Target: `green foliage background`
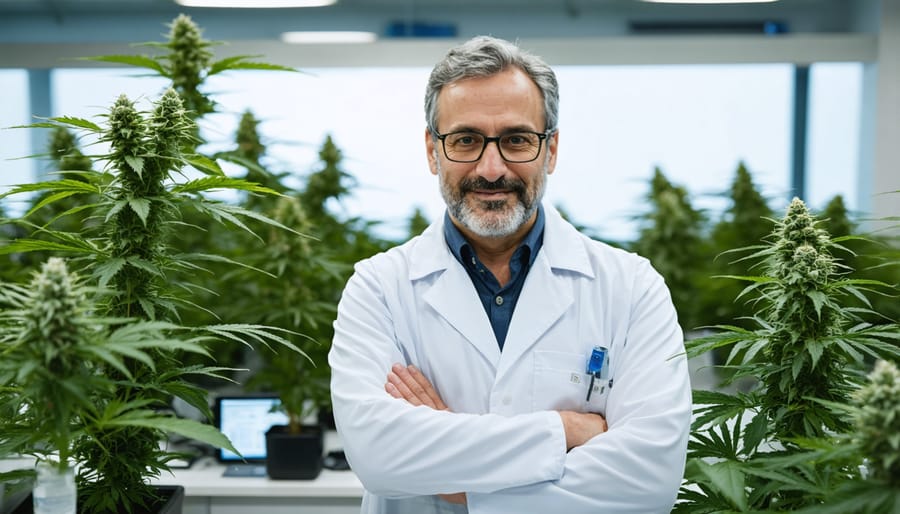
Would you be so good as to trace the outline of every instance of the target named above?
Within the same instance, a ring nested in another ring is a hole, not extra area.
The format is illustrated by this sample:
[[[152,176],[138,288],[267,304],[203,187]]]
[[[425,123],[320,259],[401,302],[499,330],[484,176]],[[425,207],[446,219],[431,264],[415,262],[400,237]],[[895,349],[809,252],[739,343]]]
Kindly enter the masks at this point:
[[[173,327],[236,327],[238,323],[275,329],[286,344],[303,352],[267,349],[273,340],[257,332],[221,328],[219,341],[205,341],[209,350],[154,355],[174,377],[192,369],[191,383],[153,381],[159,374],[135,354],[104,371],[102,383],[146,379],[159,406],[180,393],[202,408],[205,400],[193,387],[216,388],[219,373],[242,380],[238,387],[278,393],[296,431],[310,414],[330,408],[328,356],[337,301],[355,262],[402,242],[377,237],[377,220],[342,216],[338,207],[357,187],[354,178],[343,169],[340,147],[329,135],[321,144],[317,163],[298,188],[285,185],[296,173],[270,169],[264,126],[250,111],[242,113],[232,149],[206,156],[198,121],[218,107],[203,85],[208,76],[237,69],[290,70],[242,56],[214,61],[213,47],[187,16],[172,22],[168,41],[145,45],[163,52],[160,56],[106,56],[92,58],[107,63],[142,67],[171,81],[171,92],[162,95],[153,113],[139,112],[128,99],[120,98],[108,113],[109,131],[86,120],[58,117],[43,125],[54,127],[47,151],[59,180],[23,186],[16,193],[36,192],[26,215],[16,221],[5,218],[0,196],[0,283],[13,284],[39,272],[49,256],[63,252],[91,286],[111,286],[99,309],[113,318],[168,323],[145,328],[148,333],[177,333]],[[895,237],[860,233],[860,223],[837,195],[817,216],[793,203],[787,215],[778,219],[744,164],[738,162],[725,210],[717,216],[694,207],[690,192],[655,169],[648,183],[647,210],[638,217],[639,231],[634,241],[614,242],[647,257],[666,280],[685,332],[706,329],[712,335],[688,343],[691,355],[714,352],[714,362],[722,365],[723,391],[696,392],[697,415],[680,512],[756,512],[843,505],[867,493],[860,512],[887,512],[881,508],[896,507],[899,436],[884,437],[884,426],[895,427],[900,414],[888,414],[896,393],[897,328],[900,255]],[[140,441],[114,460],[102,448],[86,443],[78,449],[91,461],[151,460],[159,449],[138,435],[152,423],[135,418],[131,427],[91,434],[94,440],[125,448],[127,440]],[[85,155],[71,131],[103,132],[113,150],[103,159]],[[178,185],[166,181],[183,166],[192,166],[207,176]],[[203,194],[219,187],[242,191],[235,202],[211,201]],[[430,221],[416,208],[409,217],[408,238],[421,233]],[[862,480],[857,470],[864,454],[873,458],[874,482]],[[219,161],[240,165],[243,177],[225,177]],[[70,437],[68,425],[46,431],[61,440]],[[886,359],[873,374],[868,388],[865,376],[877,358]],[[742,378],[756,384],[748,391],[731,387]],[[101,489],[95,498],[112,498],[119,492]],[[2,401],[3,413],[15,412],[16,403]],[[98,170],[103,160],[119,174]],[[93,504],[111,511],[116,507],[95,499]],[[11,286],[21,300],[28,290]],[[147,122],[157,136],[146,137]],[[234,341],[263,343],[251,347]]]

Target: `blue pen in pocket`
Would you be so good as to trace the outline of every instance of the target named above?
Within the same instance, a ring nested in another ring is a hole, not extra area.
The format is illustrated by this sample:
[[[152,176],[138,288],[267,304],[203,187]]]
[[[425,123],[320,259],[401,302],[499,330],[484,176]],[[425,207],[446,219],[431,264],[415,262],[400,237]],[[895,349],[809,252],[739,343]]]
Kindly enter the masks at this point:
[[[589,387],[587,393],[586,402],[589,402],[593,390],[595,379],[600,377],[605,363],[608,350],[606,347],[600,346],[595,346],[592,351],[587,363],[586,373],[590,375]]]

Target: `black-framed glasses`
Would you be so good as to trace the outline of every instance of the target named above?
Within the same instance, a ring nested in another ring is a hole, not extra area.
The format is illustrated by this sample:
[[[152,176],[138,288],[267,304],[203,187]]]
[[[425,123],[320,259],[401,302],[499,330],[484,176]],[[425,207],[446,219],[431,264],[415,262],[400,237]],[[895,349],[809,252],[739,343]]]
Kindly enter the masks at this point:
[[[461,163],[470,163],[480,160],[488,144],[492,142],[496,143],[501,157],[507,162],[514,163],[525,163],[537,160],[544,142],[551,132],[540,133],[529,131],[522,131],[512,132],[494,137],[489,137],[474,131],[460,131],[443,134],[432,131],[435,137],[441,141],[444,154],[448,160]]]

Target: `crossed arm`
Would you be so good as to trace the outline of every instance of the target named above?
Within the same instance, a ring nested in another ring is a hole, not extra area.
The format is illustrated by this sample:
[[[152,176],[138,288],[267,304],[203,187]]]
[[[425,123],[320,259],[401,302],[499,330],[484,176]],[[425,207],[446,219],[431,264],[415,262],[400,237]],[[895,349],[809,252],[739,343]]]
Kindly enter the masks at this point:
[[[394,364],[387,376],[385,391],[393,397],[399,399],[404,400],[415,406],[423,405],[436,410],[449,410],[430,382],[414,365],[404,366],[400,364]],[[566,446],[568,450],[584,444],[593,437],[603,433],[607,430],[607,424],[605,418],[598,414],[569,411],[559,411],[566,437]],[[466,503],[465,492],[450,494],[444,494],[438,495],[443,499],[451,503]]]

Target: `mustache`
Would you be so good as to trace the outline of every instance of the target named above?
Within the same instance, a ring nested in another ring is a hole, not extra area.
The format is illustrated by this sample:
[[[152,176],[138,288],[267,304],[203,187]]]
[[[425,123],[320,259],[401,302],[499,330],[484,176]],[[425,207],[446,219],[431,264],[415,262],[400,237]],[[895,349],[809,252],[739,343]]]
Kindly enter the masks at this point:
[[[478,176],[476,177],[463,179],[459,185],[460,193],[464,194],[478,190],[485,191],[508,190],[514,192],[521,198],[526,192],[526,186],[524,182],[518,179],[502,177],[494,182],[491,182],[482,177]]]

